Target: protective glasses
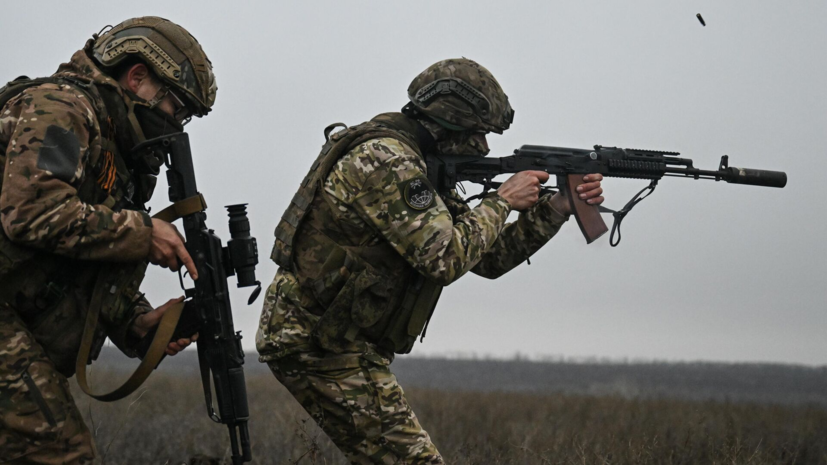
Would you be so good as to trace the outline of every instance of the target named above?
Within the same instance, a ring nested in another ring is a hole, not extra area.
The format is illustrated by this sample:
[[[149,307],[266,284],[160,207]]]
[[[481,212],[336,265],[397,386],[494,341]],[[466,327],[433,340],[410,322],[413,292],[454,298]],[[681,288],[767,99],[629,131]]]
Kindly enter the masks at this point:
[[[171,98],[175,107],[175,110],[173,115],[174,119],[180,122],[184,126],[190,122],[192,118],[192,113],[181,98],[171,89],[167,87],[167,93]]]

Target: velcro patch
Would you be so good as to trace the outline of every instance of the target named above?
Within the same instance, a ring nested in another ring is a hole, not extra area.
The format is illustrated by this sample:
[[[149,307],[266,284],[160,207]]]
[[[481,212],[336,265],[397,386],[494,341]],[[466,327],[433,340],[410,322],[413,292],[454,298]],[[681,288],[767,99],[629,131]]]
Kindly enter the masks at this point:
[[[37,168],[51,172],[54,177],[69,183],[74,177],[77,170],[80,157],[80,144],[74,132],[60,127],[56,125],[51,125],[47,127],[46,133],[38,153]]]
[[[432,206],[434,203],[436,195],[435,191],[429,182],[426,177],[418,177],[408,180],[400,185],[400,190],[404,200],[409,207],[415,210],[424,210]]]

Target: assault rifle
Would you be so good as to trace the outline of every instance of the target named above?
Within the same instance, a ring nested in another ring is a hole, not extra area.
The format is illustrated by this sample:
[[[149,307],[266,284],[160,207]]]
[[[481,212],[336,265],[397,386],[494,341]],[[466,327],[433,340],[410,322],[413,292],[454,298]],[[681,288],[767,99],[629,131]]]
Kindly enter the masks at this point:
[[[557,177],[557,188],[566,192],[575,217],[588,244],[609,231],[599,213],[604,212],[613,213],[615,219],[610,237],[610,244],[615,247],[620,241],[620,224],[625,216],[635,205],[653,192],[659,180],[666,176],[725,181],[731,183],[783,188],[787,183],[786,173],[782,172],[730,167],[727,155],[722,156],[718,170],[703,170],[694,168],[692,159],[678,158],[679,152],[651,150],[627,149],[595,145],[593,149],[582,149],[526,145],[514,151],[512,156],[487,158],[476,156],[443,155],[431,154],[425,156],[429,180],[440,194],[456,188],[458,182],[466,181],[482,184],[484,189],[483,194],[468,199],[482,196],[489,190],[502,184],[492,181],[496,175],[531,170],[544,171]],[[606,177],[649,179],[650,184],[633,197],[621,210],[615,211],[589,204],[579,198],[575,189],[583,182],[583,174],[598,173]],[[613,239],[617,231],[617,242]]]
[[[250,228],[245,204],[228,206],[231,239],[226,247],[222,247],[220,238],[206,226],[205,201],[197,189],[188,136],[186,133],[178,133],[149,140],[135,147],[132,152],[154,158],[166,165],[170,199],[174,205],[154,216],[171,222],[182,217],[187,249],[193,259],[198,272],[198,279],[194,281],[194,288],[187,289],[181,281],[187,301],[172,337],[166,341],[189,337],[198,332],[197,349],[202,382],[208,414],[213,421],[226,424],[229,428],[233,465],[251,461],[251,454],[248,424],[249,413],[243,368],[244,356],[240,341],[242,335],[234,330],[227,279],[237,273],[238,287],[257,286],[247,303],[252,304],[262,289],[255,276],[255,267],[258,262],[256,240],[249,234]],[[212,398],[210,374],[214,385],[217,410]],[[154,340],[154,331],[143,338],[146,344]]]

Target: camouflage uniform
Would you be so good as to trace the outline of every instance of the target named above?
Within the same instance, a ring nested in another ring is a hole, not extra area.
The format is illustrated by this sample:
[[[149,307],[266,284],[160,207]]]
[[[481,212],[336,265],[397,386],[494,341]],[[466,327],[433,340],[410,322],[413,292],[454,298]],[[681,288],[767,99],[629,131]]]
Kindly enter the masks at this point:
[[[31,80],[22,76],[0,90],[0,297],[0,463],[90,464],[96,456],[93,441],[72,400],[66,378],[73,375],[80,350],[87,314],[99,318],[95,332],[83,341],[93,360],[107,337],[130,357],[138,338],[130,330],[136,318],[152,308],[138,291],[151,246],[152,223],[143,206],[152,194],[161,160],[131,155],[132,147],[146,139],[184,130],[181,122],[192,116],[204,116],[213,108],[217,88],[211,64],[195,38],[179,25],[160,17],[137,17],[125,21],[94,37],[50,78]],[[148,100],[122,87],[113,77],[140,63],[146,67],[157,86],[156,95]]]
[[[469,208],[454,192],[442,198],[428,185],[421,150],[434,148],[420,136],[398,138],[388,137],[364,141],[347,152],[330,171],[319,194],[298,229],[294,249],[295,270],[280,269],[268,289],[257,335],[257,349],[280,382],[284,384],[353,463],[443,464],[443,460],[427,433],[422,429],[389,367],[394,355],[360,330],[355,339],[332,346],[316,332],[320,320],[330,308],[323,296],[301,282],[300,276],[315,262],[326,262],[331,252],[324,242],[313,244],[314,237],[326,237],[344,248],[378,248],[385,256],[373,258],[374,262],[390,261],[385,278],[401,286],[396,274],[400,266],[441,285],[449,285],[469,271],[493,279],[524,261],[555,235],[567,218],[554,210],[546,196],[512,223],[505,223],[512,206],[495,192],[486,196],[475,208]],[[425,183],[426,189],[419,198],[406,197],[406,187],[415,182]],[[331,222],[323,211],[335,211]]]
[[[117,93],[122,92],[119,84],[102,73],[82,50],[54,76],[64,80],[28,88],[0,109],[0,146],[5,147],[2,166],[2,190],[0,194],[0,214],[3,267],[14,270],[1,278],[0,295],[0,463],[27,463],[62,464],[91,463],[96,453],[92,438],[75,406],[66,379],[73,374],[85,316],[97,275],[103,262],[142,262],[148,255],[151,242],[152,222],[144,211],[112,208],[130,195],[130,178],[111,139],[114,133],[103,128],[99,116],[101,103],[92,97],[90,86],[106,87]],[[136,298],[133,306],[104,308],[101,314],[102,332],[97,338],[99,346],[106,335],[129,354],[129,329],[136,316],[152,308],[144,299]],[[110,119],[106,124],[118,124]]]

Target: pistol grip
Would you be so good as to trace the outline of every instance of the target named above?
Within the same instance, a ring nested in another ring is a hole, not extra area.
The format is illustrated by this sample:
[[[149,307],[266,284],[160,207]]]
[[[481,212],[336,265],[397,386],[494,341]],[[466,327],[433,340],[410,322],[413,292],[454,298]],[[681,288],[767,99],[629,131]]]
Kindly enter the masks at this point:
[[[168,342],[172,342],[182,338],[191,338],[195,333],[199,332],[201,323],[195,306],[191,304],[191,301],[187,301],[176,324],[176,326],[172,336]],[[143,359],[150,347],[159,328],[155,327],[146,334],[140,341],[135,349],[139,356]]]
[[[598,205],[590,205],[584,200],[579,198],[579,194],[576,189],[580,185],[584,183],[583,174],[568,174],[565,178],[566,193],[572,210],[583,235],[588,243],[590,244],[608,231],[608,229],[600,214]]]

